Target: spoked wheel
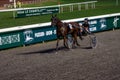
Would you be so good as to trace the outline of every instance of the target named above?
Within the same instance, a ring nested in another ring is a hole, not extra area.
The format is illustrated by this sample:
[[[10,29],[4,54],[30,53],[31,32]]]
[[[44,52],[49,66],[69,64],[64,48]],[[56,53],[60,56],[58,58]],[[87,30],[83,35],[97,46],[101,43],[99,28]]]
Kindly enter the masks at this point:
[[[97,37],[92,33],[90,34],[89,35],[90,41],[90,45],[92,48],[96,48],[97,46]]]
[[[73,38],[71,34],[69,34],[67,40],[67,45],[69,49],[71,49],[73,45]]]

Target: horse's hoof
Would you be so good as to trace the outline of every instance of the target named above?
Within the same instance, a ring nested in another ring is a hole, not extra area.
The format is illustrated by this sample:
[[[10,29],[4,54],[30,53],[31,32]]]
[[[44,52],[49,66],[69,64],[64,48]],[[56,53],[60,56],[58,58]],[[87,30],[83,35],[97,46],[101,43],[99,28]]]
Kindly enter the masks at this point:
[[[55,53],[56,54],[58,54],[57,50]]]
[[[84,40],[84,38],[80,37],[80,40]]]
[[[77,44],[77,46],[80,46],[80,44]]]
[[[84,40],[84,38],[81,38],[81,40]]]
[[[56,51],[58,51],[58,48],[56,48]]]
[[[74,46],[71,48],[74,49],[78,47]]]
[[[70,50],[72,48],[70,47],[66,47],[66,49]]]
[[[75,50],[71,48],[70,50],[69,48],[69,51],[73,51]]]

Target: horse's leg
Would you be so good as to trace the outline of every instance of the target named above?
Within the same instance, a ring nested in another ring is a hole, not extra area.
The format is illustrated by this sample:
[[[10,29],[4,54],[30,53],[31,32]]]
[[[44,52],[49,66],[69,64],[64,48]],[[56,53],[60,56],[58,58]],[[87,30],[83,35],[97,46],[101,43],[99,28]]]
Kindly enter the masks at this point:
[[[66,47],[65,43],[65,39],[64,37],[63,42],[64,47]]]
[[[74,39],[77,46],[81,46],[80,45],[77,40],[77,36],[78,35],[74,34]]]
[[[66,44],[67,40],[65,35],[64,38],[64,40],[63,44],[66,48],[67,46],[67,42]]]
[[[58,50],[59,42],[59,38],[57,39],[56,50]]]
[[[82,34],[83,33],[79,31],[78,34],[80,40],[83,40]]]
[[[76,43],[74,34],[72,34],[73,40],[72,48],[73,47],[74,49],[75,46],[75,41]]]
[[[72,47],[73,46],[74,49],[75,45],[75,39],[74,37],[73,43]]]

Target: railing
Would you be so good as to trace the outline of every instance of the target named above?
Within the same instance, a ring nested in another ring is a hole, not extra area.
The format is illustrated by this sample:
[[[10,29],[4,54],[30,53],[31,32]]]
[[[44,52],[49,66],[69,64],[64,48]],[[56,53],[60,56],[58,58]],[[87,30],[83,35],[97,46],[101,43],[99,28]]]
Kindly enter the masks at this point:
[[[51,22],[46,22],[48,23],[44,23],[40,24],[42,23],[38,24],[28,25],[23,26],[19,26],[8,28],[0,29],[0,33],[4,33],[13,31],[17,31],[22,30],[34,28],[39,28],[47,26],[50,26]],[[102,18],[100,19],[105,18],[117,16],[120,16],[120,13],[116,13],[114,14],[110,14],[97,16],[87,17],[88,19],[92,20],[97,19],[99,19]],[[63,22],[77,22],[82,21],[86,18],[84,16],[83,18],[71,19],[67,20],[63,20]],[[120,26],[119,25],[119,27],[120,27]]]
[[[51,6],[38,7],[24,8],[20,8],[12,9],[8,9],[0,10],[0,12],[6,12],[13,11],[24,10],[31,9],[44,8],[57,7],[59,7],[59,12],[63,12],[65,6],[69,6],[71,12],[72,10],[73,12],[73,7],[74,5],[78,5],[78,10],[81,10],[81,5],[85,5],[85,9],[86,9],[90,8],[88,6],[88,4],[91,4],[91,8],[95,8],[95,3],[98,1],[91,1],[87,2],[83,2],[79,3],[65,4],[62,4]]]
[[[88,9],[89,8],[89,4],[91,4],[91,8],[95,8],[95,3],[98,1],[91,1],[87,2],[83,2],[79,3],[65,4],[59,5],[60,11],[61,12],[62,12],[64,11],[64,7],[67,6],[69,6],[70,13],[71,12],[74,10],[74,6],[77,5],[78,6],[78,10],[82,10],[82,6],[80,5],[85,5],[85,9]]]

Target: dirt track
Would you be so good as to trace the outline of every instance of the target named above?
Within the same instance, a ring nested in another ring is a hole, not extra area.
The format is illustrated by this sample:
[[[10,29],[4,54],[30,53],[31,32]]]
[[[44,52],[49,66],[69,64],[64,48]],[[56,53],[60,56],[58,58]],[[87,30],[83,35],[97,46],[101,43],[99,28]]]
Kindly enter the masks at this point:
[[[0,52],[0,80],[120,80],[120,30],[115,30],[117,31],[111,31],[99,33],[96,33],[96,35],[98,39],[98,45],[96,49],[90,49],[89,46],[89,42],[87,42],[87,37],[82,41],[80,41],[81,47],[78,47],[72,50],[68,50],[62,47],[62,43],[60,46],[60,50],[56,53],[54,49],[55,49],[55,47],[56,41],[40,44],[24,47],[17,48],[6,50]]]

